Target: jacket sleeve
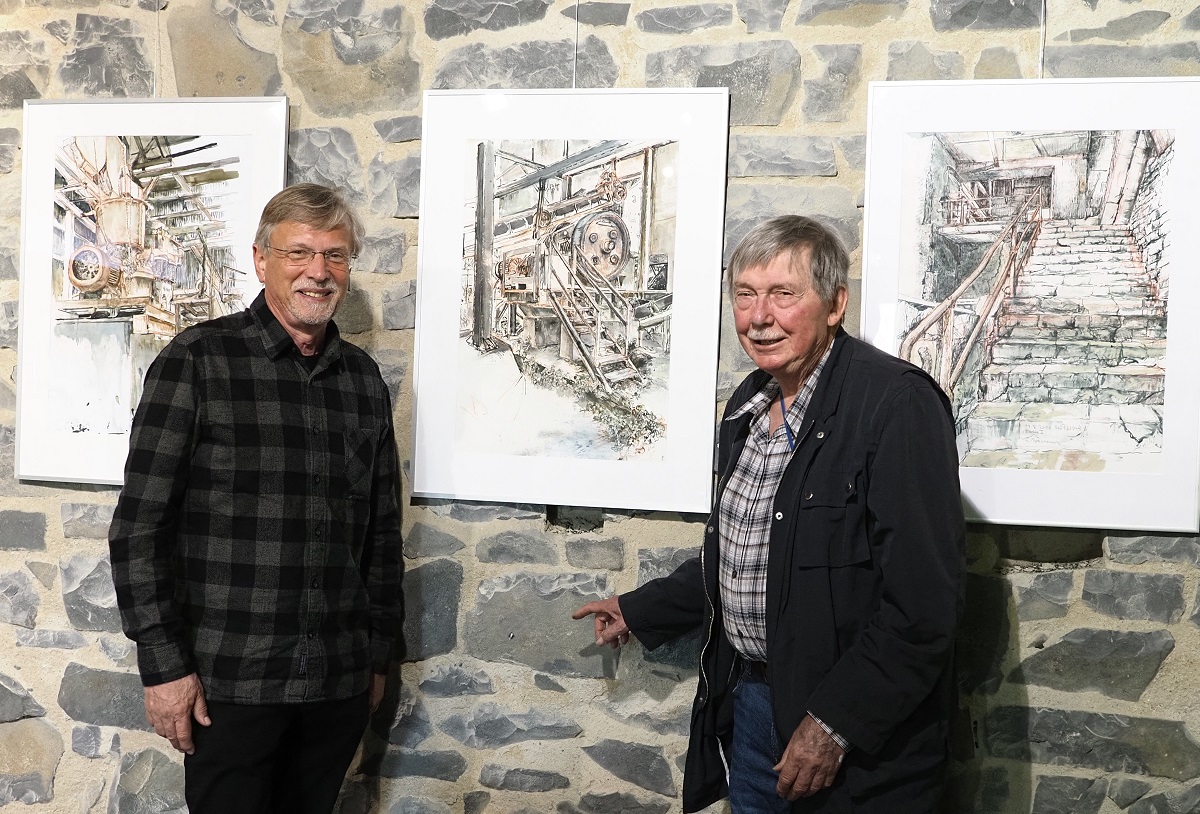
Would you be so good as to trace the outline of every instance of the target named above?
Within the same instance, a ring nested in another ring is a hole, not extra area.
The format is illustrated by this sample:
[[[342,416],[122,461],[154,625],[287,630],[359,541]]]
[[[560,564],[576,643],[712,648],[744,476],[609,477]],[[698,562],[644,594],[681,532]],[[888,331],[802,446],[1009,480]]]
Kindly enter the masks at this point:
[[[171,342],[147,370],[142,397],[133,419],[123,484],[109,530],[110,558],[118,606],[125,634],[137,644],[138,664],[143,684],[149,686],[175,680],[196,671],[175,597],[174,567],[177,522],[188,477],[197,416],[194,358],[182,343]]]
[[[699,556],[682,563],[672,574],[651,581],[631,592],[621,595],[618,600],[622,615],[631,632],[647,649],[652,650],[667,642],[696,628],[704,621],[706,606],[702,567]]]
[[[368,534],[368,567],[366,583],[370,602],[371,622],[370,640],[372,671],[377,674],[386,674],[393,656],[403,657],[406,651],[401,633],[404,617],[402,581],[404,571],[402,554],[398,456],[391,413],[391,407],[386,388],[381,377],[379,386],[383,388],[386,426],[376,451],[372,490],[372,514]]]
[[[961,600],[965,534],[958,478],[958,458],[953,430],[944,397],[930,384],[920,379],[896,394],[883,425],[873,459],[868,462],[867,522],[880,591],[878,606],[853,644],[846,650],[809,699],[808,709],[854,746],[870,753],[880,750],[893,731],[931,694],[951,659]]]

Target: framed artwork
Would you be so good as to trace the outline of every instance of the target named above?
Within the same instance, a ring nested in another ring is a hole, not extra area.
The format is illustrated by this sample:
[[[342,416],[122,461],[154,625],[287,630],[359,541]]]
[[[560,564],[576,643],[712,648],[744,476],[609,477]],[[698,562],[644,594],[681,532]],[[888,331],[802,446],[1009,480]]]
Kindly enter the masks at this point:
[[[870,87],[862,327],[867,341],[923,367],[943,386],[954,406],[964,504],[969,518],[999,523],[1195,532],[1198,528],[1200,385],[1195,259],[1200,253],[1192,191],[1200,181],[1199,81],[1188,79],[1088,80],[876,83]]]
[[[707,512],[710,501],[728,113],[727,89],[427,92],[424,99],[414,415],[413,493],[419,496],[605,507]]]
[[[251,245],[261,207],[284,186],[288,101],[280,98],[27,102],[24,108],[16,472],[18,479],[121,484],[132,416],[140,398],[145,371],[164,344],[189,325],[245,308],[261,288],[253,269]]]

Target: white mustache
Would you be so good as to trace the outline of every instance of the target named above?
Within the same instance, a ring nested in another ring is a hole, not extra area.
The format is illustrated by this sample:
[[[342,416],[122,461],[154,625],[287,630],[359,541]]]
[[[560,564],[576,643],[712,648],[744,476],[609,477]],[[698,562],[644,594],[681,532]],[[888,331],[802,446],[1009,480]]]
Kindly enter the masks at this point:
[[[769,331],[757,330],[750,328],[746,335],[749,340],[754,341],[771,341],[784,338],[783,335],[777,335]]]

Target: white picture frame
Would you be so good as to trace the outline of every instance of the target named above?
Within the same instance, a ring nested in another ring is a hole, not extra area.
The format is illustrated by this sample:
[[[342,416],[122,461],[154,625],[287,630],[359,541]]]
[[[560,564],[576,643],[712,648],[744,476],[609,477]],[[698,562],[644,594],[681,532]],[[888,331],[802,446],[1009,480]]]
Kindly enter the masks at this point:
[[[162,346],[184,326],[247,306],[261,288],[254,273],[251,248],[256,221],[267,200],[285,185],[287,99],[259,98],[27,101],[24,105],[21,252],[15,474],[20,480],[121,485],[132,416],[139,400],[144,371]]]
[[[504,91],[429,91],[424,96],[413,425],[413,495],[421,497],[698,512],[710,510],[729,92],[723,88],[700,89]],[[611,434],[585,412],[590,387],[619,408]],[[587,306],[573,310],[568,291],[593,300],[592,327],[567,328]],[[600,360],[626,355],[631,387]],[[486,257],[493,276],[475,277],[476,257]],[[521,212],[537,214],[545,222],[521,226]],[[588,241],[601,249],[585,256],[574,249]],[[491,227],[476,228],[476,214],[491,218]],[[475,247],[475,234],[493,235]]]
[[[955,403],[963,502],[969,519],[994,523],[1186,532],[1198,531],[1200,373],[1195,353],[1200,329],[1195,268],[1200,231],[1192,228],[1188,195],[1200,180],[1200,127],[1193,113],[1200,101],[1200,83],[1192,78],[871,83],[869,91],[862,336],[878,347],[924,365],[942,383]],[[1002,268],[1009,258],[1022,267],[1013,298],[1011,272]],[[964,351],[978,321],[980,340]],[[988,257],[995,234],[1005,238]]]

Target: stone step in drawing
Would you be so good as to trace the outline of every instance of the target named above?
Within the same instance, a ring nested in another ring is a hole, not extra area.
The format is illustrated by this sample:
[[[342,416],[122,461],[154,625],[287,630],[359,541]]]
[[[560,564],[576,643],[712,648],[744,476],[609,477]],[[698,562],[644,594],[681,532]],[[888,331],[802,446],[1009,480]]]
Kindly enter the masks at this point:
[[[1134,365],[1103,366],[1095,364],[1027,364],[990,364],[982,373],[980,385],[981,399],[988,401],[1023,402],[1057,404],[1162,404],[1165,369],[1156,366]]]
[[[1157,451],[1162,443],[1162,407],[1157,405],[1075,404],[1027,404],[1008,402],[981,402],[967,421],[967,441],[971,451],[1034,450],[1087,450],[1099,453],[1135,453],[1148,450]]]

